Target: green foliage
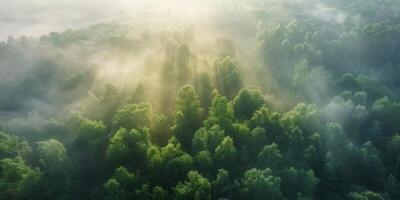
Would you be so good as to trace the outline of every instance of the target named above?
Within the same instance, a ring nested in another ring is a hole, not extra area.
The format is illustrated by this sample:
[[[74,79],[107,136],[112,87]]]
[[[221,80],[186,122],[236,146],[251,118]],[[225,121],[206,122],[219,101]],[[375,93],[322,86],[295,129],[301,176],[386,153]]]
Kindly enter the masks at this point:
[[[385,165],[387,169],[388,172],[392,173],[396,173],[400,166],[398,166],[400,161],[400,135],[398,134],[396,135],[394,135],[388,143],[387,146],[386,151],[383,158],[384,158]]]
[[[216,147],[214,156],[215,158],[216,165],[221,168],[230,169],[231,169],[235,166],[232,166],[232,163],[235,163],[237,159],[237,151],[233,143],[233,139],[230,137],[228,136],[224,138],[220,144]]]
[[[372,115],[375,119],[379,121],[382,126],[383,130],[389,133],[392,133],[399,132],[400,130],[397,125],[400,123],[399,118],[400,120],[400,103],[392,102],[388,97],[384,97],[380,99],[379,99],[373,104],[372,111]]]
[[[262,106],[264,105],[264,99],[262,95],[259,92],[255,90],[250,90],[244,89],[239,92],[239,93],[235,98],[233,101],[233,106],[235,114],[235,116],[239,119],[245,120],[246,119],[250,119],[253,115],[254,112]]]
[[[253,128],[260,127],[267,131],[266,135],[267,134],[269,141],[279,141],[282,136],[283,129],[282,125],[281,120],[282,117],[280,113],[276,112],[271,112],[265,107],[261,107],[260,109],[256,111],[251,119],[250,118],[249,125]]]
[[[110,140],[107,150],[107,157],[113,165],[126,165],[134,167],[141,169],[145,166],[146,162],[146,154],[148,149],[150,145],[150,138],[149,133],[147,129],[140,131],[133,129],[129,131],[121,127]]]
[[[68,162],[69,157],[68,159],[67,151],[64,146],[63,144],[56,140],[52,139],[50,139],[50,140],[38,142],[37,145],[37,153],[43,168],[51,171],[58,170],[60,170],[64,168]]]
[[[215,179],[212,182],[213,197],[218,198],[231,198],[233,199],[238,198],[237,193],[240,186],[238,181],[232,181],[232,177],[228,174],[230,173],[224,169],[219,169]]]
[[[78,131],[78,134],[76,138],[76,142],[84,148],[91,148],[99,144],[101,138],[105,136],[106,132],[106,126],[100,121],[94,121],[87,119],[83,119],[80,123]]]
[[[241,182],[241,193],[245,199],[282,199],[282,195],[280,189],[281,180],[279,177],[273,176],[271,169],[266,168],[265,170],[251,169],[245,172],[243,178]]]
[[[152,126],[150,131],[151,141],[156,144],[160,146],[163,146],[167,144],[168,142],[168,140],[171,136],[171,134],[169,130],[169,123],[168,118],[163,115],[158,115],[153,118],[153,126]]]
[[[204,174],[208,175],[212,171],[213,165],[214,164],[212,158],[212,156],[210,152],[206,150],[202,151],[199,151],[194,157],[194,164],[196,169]]]
[[[231,99],[238,93],[242,86],[242,79],[241,74],[239,70],[239,68],[236,64],[231,58],[227,57],[221,59],[216,61],[215,66],[217,81],[218,90],[229,99]]]
[[[282,174],[282,185],[281,190],[284,195],[289,199],[301,198],[312,199],[314,198],[314,195],[318,185],[319,181],[318,177],[317,179],[312,169],[307,171],[303,170],[298,170],[292,167],[288,169],[283,171]]]
[[[204,121],[204,125],[207,127],[211,127],[214,125],[218,125],[224,130],[228,133],[232,130],[233,126],[232,128],[233,123],[235,120],[234,114],[233,107],[228,101],[226,97],[222,96],[216,92],[214,92],[214,97],[211,106],[209,110],[208,118]]]
[[[124,17],[75,30],[69,29],[39,37],[10,37],[0,44],[0,199],[144,199],[299,199],[357,199],[361,200],[400,199],[400,69],[400,20],[398,0],[355,0],[271,1],[250,0],[241,2],[219,1],[213,6],[207,2],[201,3],[202,12],[190,12],[190,26],[167,22],[173,19],[178,22],[183,15],[175,20],[176,6],[164,14],[148,15],[151,19]],[[193,13],[212,16],[210,21]],[[183,10],[193,5],[188,3]]]
[[[61,86],[63,89],[70,90],[74,89],[79,86],[80,83],[83,82],[86,77],[85,76],[84,72],[80,71],[78,72],[72,73],[65,77],[61,84]]]
[[[145,127],[149,127],[151,123],[151,107],[150,105],[145,103],[140,103],[142,104],[132,104],[126,105],[117,110],[117,111],[113,118],[113,127],[117,129],[121,128],[125,128],[129,130],[132,129],[142,130]]]
[[[212,152],[216,149],[217,146],[221,143],[225,136],[224,131],[223,129],[222,131],[218,125],[215,125],[213,126],[207,130],[206,128],[202,128],[197,131],[196,132],[192,141],[193,145],[192,145],[194,150],[197,151],[206,150]]]
[[[278,145],[274,143],[270,144],[272,145],[266,145],[260,152],[257,157],[258,166],[261,168],[265,168],[267,167],[274,170],[274,169],[278,169],[283,159],[283,157],[281,153],[278,148]]]
[[[200,75],[195,85],[196,86],[196,90],[199,95],[200,100],[201,104],[204,109],[208,109],[208,108],[211,104],[212,98],[213,86],[211,85],[211,81],[208,74],[204,73]]]
[[[123,167],[120,167],[115,170],[114,174],[104,185],[104,186],[106,193],[105,199],[114,200],[123,200],[135,198],[135,188],[138,187],[138,178],[134,173],[130,173],[127,169]]]
[[[320,119],[318,107],[314,104],[309,104],[309,105],[302,103],[300,103],[288,112],[283,115],[282,117],[282,121],[283,125],[287,128],[295,128],[296,126],[305,131],[307,131],[311,133],[315,131],[317,131],[321,128],[319,122]]]
[[[157,180],[161,181],[160,184],[168,186],[168,185],[175,184],[178,180],[182,180],[188,171],[192,168],[193,164],[193,158],[188,154],[183,151],[180,144],[175,142],[173,137],[166,146],[161,148],[160,152],[156,149],[149,149],[148,155],[149,163],[149,167],[153,175]]]
[[[200,104],[197,96],[192,86],[187,85],[182,88],[178,91],[178,96],[176,102],[176,106],[175,123],[173,127],[172,126],[172,131],[177,139],[179,140],[182,145],[182,147],[186,150],[191,148],[192,139],[195,132],[201,125],[200,121],[201,111]]]
[[[194,171],[190,171],[187,176],[189,180],[182,183],[178,183],[178,184],[175,188],[175,199],[180,200],[187,200],[191,199],[198,200],[204,200],[211,199],[211,185],[209,181],[205,178],[201,176],[198,172]]]
[[[20,156],[25,158],[27,156],[31,153],[31,149],[27,142],[22,140],[15,136],[6,134],[5,133],[0,131],[0,159],[16,157],[16,156]]]
[[[360,192],[362,193],[357,192],[353,192],[349,194],[349,198],[353,200],[384,200],[384,199],[380,194],[369,191],[364,191],[366,192]]]
[[[25,161],[20,157],[16,157],[14,158],[10,158],[0,159],[0,199],[20,199],[31,198],[29,192],[33,190],[37,186],[31,184],[37,180],[40,175],[39,170],[35,170],[26,165]]]

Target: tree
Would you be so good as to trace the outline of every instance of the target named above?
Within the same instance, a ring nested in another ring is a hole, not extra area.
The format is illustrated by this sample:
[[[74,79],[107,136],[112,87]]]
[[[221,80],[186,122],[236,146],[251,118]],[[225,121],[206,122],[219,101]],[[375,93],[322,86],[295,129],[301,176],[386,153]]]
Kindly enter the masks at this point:
[[[384,199],[380,194],[369,191],[365,191],[363,192],[351,192],[349,195],[349,199],[354,200],[384,200]]]
[[[400,123],[400,103],[394,102],[393,102],[387,97],[383,97],[383,98],[376,100],[372,107],[372,112],[371,114],[373,119],[379,121],[382,126],[383,131],[384,131],[389,134],[400,132],[400,127],[398,126]]]
[[[214,97],[211,106],[209,110],[208,118],[204,121],[204,125],[209,128],[213,126],[214,125],[218,125],[228,134],[232,132],[233,126],[232,128],[233,123],[235,120],[233,108],[226,98],[226,97],[219,95],[215,90],[214,92]]]
[[[367,98],[368,96],[366,92],[364,91],[359,91],[355,93],[354,92],[353,98],[353,102],[360,105],[366,105],[367,103],[368,98],[367,100]]]
[[[258,127],[251,130],[250,134],[252,139],[251,142],[250,150],[253,156],[256,157],[265,144],[267,144],[269,140],[268,137],[266,130],[263,128]]]
[[[40,175],[39,170],[35,169],[35,170],[30,168],[21,157],[17,157],[13,158],[7,158],[0,160],[0,200],[16,199],[20,199],[21,197],[28,198],[33,198],[29,195],[37,195],[40,193],[33,193],[38,186],[37,181]],[[39,195],[35,197],[41,198]]]
[[[292,167],[290,167],[290,168],[283,171],[282,174],[281,178],[282,182],[281,190],[285,197],[289,199],[294,199],[299,197],[304,198],[308,198],[313,199],[319,182],[319,180],[315,175],[313,171],[314,170],[298,170]]]
[[[253,169],[247,170],[244,174],[244,176],[241,181],[241,193],[244,199],[252,199],[256,200],[267,199],[275,200],[276,199],[282,199],[282,195],[280,190],[281,180],[279,177],[273,176],[271,169],[266,168],[265,170]]]
[[[99,96],[93,96],[96,101],[92,103],[91,101],[89,105],[87,105],[86,112],[89,118],[95,119],[97,120],[101,120],[107,124],[111,124],[112,123],[112,119],[114,114],[121,104],[121,93],[116,86],[110,83],[106,83],[104,86],[104,90],[102,92]]]
[[[67,195],[68,190],[71,185],[70,178],[68,171],[70,166],[69,159],[67,152],[63,144],[56,140],[50,139],[51,140],[42,141],[37,143],[37,148],[36,153],[39,159],[40,165],[42,172],[40,179],[40,185],[41,189],[44,193],[47,199],[53,199],[60,198]]]
[[[178,91],[178,96],[176,102],[175,124],[172,128],[172,131],[177,139],[179,140],[185,150],[191,149],[191,145],[193,136],[195,132],[201,125],[201,112],[202,112],[198,98],[192,86],[187,85],[182,88]]]
[[[31,149],[27,142],[22,140],[15,136],[6,134],[6,133],[0,131],[0,159],[9,158],[13,158],[17,156],[26,157],[31,153]]]
[[[66,76],[62,82],[61,87],[61,88],[67,90],[72,90],[78,87],[86,78],[86,76],[84,72],[82,71],[76,71],[78,72],[71,73]]]
[[[175,198],[178,200],[187,200],[191,199],[198,200],[204,200],[211,199],[211,185],[209,181],[205,178],[200,175],[197,171],[190,171],[187,176],[189,180],[182,183],[178,183],[174,190],[175,190]]]
[[[77,128],[77,134],[72,143],[72,147],[73,151],[69,151],[72,162],[73,161],[72,165],[74,168],[72,175],[72,179],[75,181],[73,185],[92,185],[96,184],[98,180],[102,178],[101,175],[103,171],[105,157],[104,152],[107,146],[108,134],[107,136],[106,126],[100,121],[94,121],[87,119],[83,118],[79,120],[79,124]],[[73,192],[69,193],[72,195],[83,196],[89,196],[88,192],[82,187],[73,187]]]
[[[296,65],[295,70],[296,74],[295,75],[295,81],[293,86],[295,86],[295,91],[300,95],[310,101],[315,102],[322,102],[329,97],[334,88],[334,83],[333,78],[331,72],[322,66],[315,67],[311,69],[308,69],[308,63],[303,61],[300,65]]]
[[[235,116],[239,119],[243,120],[247,120],[251,118],[252,117],[254,112],[264,105],[265,102],[263,96],[256,90],[254,90],[242,89],[239,93],[234,99],[233,102],[233,106],[235,114]]]
[[[118,109],[116,113],[113,118],[113,126],[115,129],[124,128],[129,129],[127,130],[134,129],[140,130],[146,127],[150,127],[151,123],[151,108],[150,104],[146,103],[141,103],[139,104],[132,104],[126,105]]]
[[[175,185],[178,180],[182,180],[190,169],[192,169],[193,163],[193,159],[190,155],[186,153],[181,149],[181,145],[177,142],[175,138],[171,138],[168,144],[164,147],[162,147],[160,151],[156,148],[150,148],[148,152],[149,168],[150,174],[152,179],[156,180],[157,183],[162,186],[166,186]]]
[[[221,59],[216,61],[215,65],[217,84],[219,91],[221,91],[228,99],[232,99],[235,96],[242,86],[242,79],[241,74],[239,70],[239,67],[235,64],[231,58],[227,57]]]
[[[129,172],[126,168],[122,167],[118,167],[115,171],[113,176],[104,184],[104,188],[106,193],[105,199],[110,200],[126,200],[130,199],[135,198],[135,190],[137,186],[138,188],[138,177],[133,173]]]
[[[166,199],[168,198],[168,194],[166,190],[163,188],[159,186],[155,186],[153,189],[151,196],[151,198],[149,199],[156,200],[161,200]]]
[[[231,175],[230,177],[229,172],[224,169],[219,169],[216,176],[215,180],[212,181],[212,197],[217,199],[218,198],[225,198],[232,199],[237,198],[237,193],[238,189],[240,186],[238,182],[237,181],[233,181]]]
[[[193,150],[196,151],[206,150],[212,152],[214,151],[217,146],[221,143],[225,136],[224,131],[223,129],[222,131],[218,125],[213,126],[207,130],[206,128],[200,128],[195,134],[192,141]]]
[[[92,151],[96,151],[103,142],[106,135],[106,127],[103,122],[99,121],[94,121],[87,119],[84,118],[79,122],[78,133],[74,141],[76,145],[77,145],[81,148],[86,148],[91,150]]]
[[[390,174],[386,181],[385,185],[385,189],[389,194],[391,198],[392,199],[396,199],[400,198],[400,185],[396,180],[395,176],[391,175]]]
[[[110,162],[114,165],[123,165],[140,169],[144,169],[146,165],[146,157],[147,151],[150,145],[150,138],[149,133],[147,129],[140,131],[133,129],[129,131],[121,127],[117,132],[111,139],[107,149],[107,157]]]
[[[67,154],[67,151],[62,143],[54,139],[50,139],[45,141],[37,142],[37,155],[39,158],[41,166],[46,170],[50,171],[52,173],[56,173],[61,170],[63,175],[65,169],[64,169],[67,164],[68,164],[69,160],[69,158]]]
[[[306,147],[306,143],[305,139],[303,135],[303,130],[302,130],[297,127],[293,128],[294,129],[289,130],[289,139],[288,137],[289,148],[288,148],[284,150],[287,154],[286,156],[290,158],[291,161],[302,162],[303,160],[303,152]]]
[[[233,139],[231,137],[227,136],[228,137],[225,137],[221,143],[216,147],[214,156],[215,158],[216,165],[220,168],[231,169],[233,168],[232,163],[236,163],[235,162],[237,158],[237,153],[236,149],[234,145]]]
[[[341,88],[346,90],[355,91],[359,89],[361,85],[360,84],[357,79],[352,75],[354,74],[346,73],[340,79],[338,83],[338,84]]]
[[[203,174],[207,176],[212,173],[213,162],[211,153],[209,151],[205,150],[201,151],[199,151],[194,157],[194,164],[196,169]]]
[[[208,110],[209,105],[210,106],[212,99],[212,95],[213,87],[211,84],[211,82],[208,74],[206,73],[204,73],[200,75],[196,83],[196,90],[199,95],[200,101],[203,109]]]
[[[392,136],[391,140],[387,143],[387,146],[386,151],[384,155],[385,166],[387,170],[387,172],[392,173],[395,175],[397,175],[400,170],[400,145],[400,134],[399,134]]]
[[[296,127],[300,128],[302,130],[307,133],[313,133],[321,129],[320,123],[321,125],[321,119],[320,112],[316,104],[310,104],[300,103],[297,105],[292,109],[288,112],[284,113],[282,117],[281,122],[286,129],[292,129]]]
[[[276,112],[272,112],[267,108],[264,106],[254,112],[253,116],[248,123],[250,128],[255,128],[259,127],[263,128],[266,132],[267,137],[270,142],[280,142],[281,138],[283,137],[281,133],[285,131],[284,130],[282,126],[281,119],[282,117],[280,113]]]
[[[278,168],[283,160],[283,157],[281,153],[278,148],[278,145],[274,143],[270,144],[272,145],[266,145],[257,156],[257,160],[258,166],[263,168],[267,167],[274,170]]]
[[[360,181],[360,185],[361,183],[371,188],[379,188],[379,186],[384,184],[385,180],[385,169],[383,165],[381,164],[380,151],[376,148],[375,148],[369,140],[362,145],[360,150],[361,152],[361,159],[360,163],[362,167],[358,172],[361,174],[365,174],[365,175]]]
[[[151,141],[159,146],[164,146],[168,143],[168,139],[171,137],[171,133],[169,130],[170,124],[169,119],[165,116],[161,114],[162,115],[157,115],[154,117],[153,124],[150,130]]]

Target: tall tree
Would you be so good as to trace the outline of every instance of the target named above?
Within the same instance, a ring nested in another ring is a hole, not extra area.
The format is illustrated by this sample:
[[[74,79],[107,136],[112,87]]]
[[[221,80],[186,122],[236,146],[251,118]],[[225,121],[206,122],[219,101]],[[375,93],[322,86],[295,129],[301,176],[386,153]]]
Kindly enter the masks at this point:
[[[146,165],[146,157],[147,151],[150,145],[150,140],[149,131],[146,129],[140,131],[133,129],[129,131],[121,127],[117,132],[111,139],[107,149],[107,158],[113,166],[118,166],[122,165],[133,168],[140,169],[144,169]]]
[[[282,199],[282,194],[280,190],[281,180],[280,178],[273,175],[271,170],[267,168],[265,170],[253,169],[247,170],[244,174],[244,176],[241,181],[241,193],[245,199],[251,199],[255,200],[268,199],[274,200],[278,199]]]
[[[234,98],[233,103],[233,107],[235,112],[235,116],[239,119],[243,120],[247,120],[251,118],[256,110],[263,106],[265,102],[263,96],[256,90],[254,90],[242,89],[236,97]]]
[[[187,176],[189,180],[182,183],[178,183],[178,184],[175,188],[175,199],[180,200],[186,200],[190,199],[197,200],[210,200],[211,198],[211,185],[209,181],[205,178],[200,175],[197,171],[190,171]]]
[[[195,132],[201,125],[201,114],[202,110],[200,107],[200,103],[196,94],[193,87],[189,85],[186,85],[178,91],[178,94],[176,102],[175,125],[172,128],[172,132],[182,145],[185,150],[190,150],[193,136]]]
[[[233,126],[233,124],[235,120],[233,108],[226,98],[226,97],[222,96],[216,91],[214,91],[214,97],[211,106],[209,110],[208,118],[204,121],[204,125],[207,127],[212,127],[213,125],[217,125],[220,127],[224,130],[226,134],[232,134]]]
[[[227,57],[221,59],[216,61],[215,65],[217,84],[218,88],[221,92],[223,94],[229,99],[232,99],[238,92],[241,88],[243,84],[242,78],[241,75],[239,68],[236,64],[231,58]]]

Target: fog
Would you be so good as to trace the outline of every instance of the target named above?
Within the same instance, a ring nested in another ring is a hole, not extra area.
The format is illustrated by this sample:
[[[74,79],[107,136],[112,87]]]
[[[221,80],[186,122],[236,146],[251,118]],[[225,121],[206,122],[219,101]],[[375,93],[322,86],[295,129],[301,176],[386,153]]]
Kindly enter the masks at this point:
[[[103,0],[17,0],[10,1],[6,0],[0,0],[0,25],[2,28],[0,32],[0,40],[6,40],[8,36],[12,36],[16,37],[23,36],[40,36],[55,31],[62,31],[68,28],[81,28],[103,21],[121,18],[129,16],[136,17],[145,15],[152,16],[157,16],[163,14],[172,14],[181,17],[181,20],[192,20],[189,18],[197,19],[205,17],[207,15],[197,15],[205,10],[205,5],[215,4],[211,1],[192,1],[194,0],[184,1],[175,0],[173,1],[151,0],[117,0],[113,1]]]
[[[400,2],[396,0],[122,0],[0,0],[0,138],[7,142],[0,141],[0,186],[3,182],[1,168],[11,155],[33,173],[32,184],[21,181],[3,197],[0,190],[0,199],[25,199],[17,195],[33,192],[38,199],[75,199],[82,196],[88,199],[116,199],[115,194],[124,194],[127,199],[142,199],[139,193],[151,199],[155,195],[164,195],[164,199],[194,198],[187,193],[197,193],[197,189],[185,191],[194,178],[206,188],[200,194],[211,192],[208,197],[229,199],[349,199],[371,195],[385,199],[398,199],[399,177],[395,161],[400,145],[400,38]],[[59,148],[53,156],[71,158],[72,166],[48,172],[46,148],[53,145]],[[18,141],[34,150],[24,157],[10,145]],[[124,176],[144,179],[127,186],[119,186],[121,172]],[[267,184],[249,181],[253,177],[266,176]],[[64,188],[49,189],[56,178]],[[174,172],[181,164],[185,167]]]

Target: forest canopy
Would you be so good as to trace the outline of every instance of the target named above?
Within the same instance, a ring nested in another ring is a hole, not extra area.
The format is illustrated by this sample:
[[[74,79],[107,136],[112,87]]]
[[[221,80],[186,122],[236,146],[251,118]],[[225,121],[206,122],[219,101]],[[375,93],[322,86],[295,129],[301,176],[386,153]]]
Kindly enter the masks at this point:
[[[63,30],[33,36],[16,34],[0,40],[0,200],[51,199],[104,199],[108,200],[147,199],[206,200],[210,199],[299,200],[319,199],[326,200],[395,200],[400,198],[400,0],[266,0],[172,1],[137,4],[141,14],[128,10],[110,19],[102,19],[89,25],[73,27],[62,25]],[[42,4],[35,1],[32,10],[44,11],[62,3]],[[0,14],[0,24],[12,21],[18,15],[22,18],[25,14],[20,10],[13,15],[7,16]],[[16,9],[18,2],[9,9]]]

